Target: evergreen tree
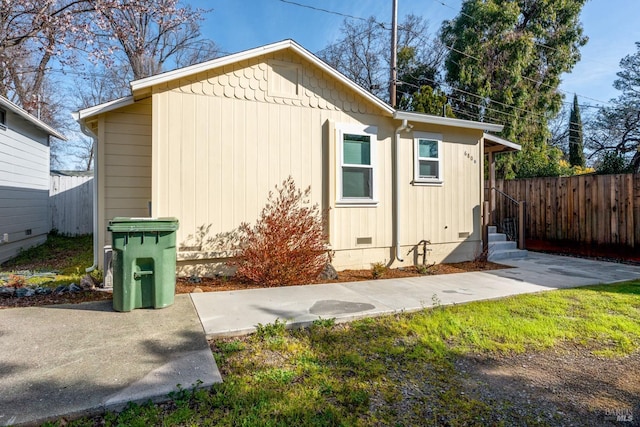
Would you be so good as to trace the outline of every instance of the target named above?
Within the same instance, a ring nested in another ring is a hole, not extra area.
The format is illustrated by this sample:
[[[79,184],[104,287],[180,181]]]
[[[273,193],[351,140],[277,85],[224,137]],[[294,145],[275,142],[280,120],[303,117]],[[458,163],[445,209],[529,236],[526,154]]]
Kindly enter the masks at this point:
[[[571,111],[569,127],[569,162],[571,166],[576,166],[585,167],[586,165],[583,140],[583,129],[577,95],[574,94],[573,106]]]
[[[445,64],[447,81],[453,88],[450,98],[458,117],[505,124],[502,136],[521,144],[523,148],[517,159],[509,159],[502,174],[507,177],[553,174],[557,168],[552,162],[559,157],[556,149],[546,145],[549,138],[548,122],[558,113],[563,99],[557,90],[562,73],[569,72],[580,58],[579,48],[586,43],[579,20],[580,11],[586,0],[464,0],[460,14],[456,18],[443,24],[440,40],[450,49]]]

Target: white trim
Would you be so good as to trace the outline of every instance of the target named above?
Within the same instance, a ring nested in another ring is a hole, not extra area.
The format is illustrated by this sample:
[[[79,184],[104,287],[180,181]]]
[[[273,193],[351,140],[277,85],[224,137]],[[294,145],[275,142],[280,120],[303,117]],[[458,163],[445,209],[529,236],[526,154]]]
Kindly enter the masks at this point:
[[[414,176],[413,185],[443,185],[443,171],[442,164],[443,166],[442,156],[443,152],[442,147],[443,143],[443,139],[441,134],[421,132],[414,132],[413,136],[414,148],[413,158],[414,162]],[[437,142],[437,150],[438,154],[437,158],[421,158],[420,153],[419,144],[420,140],[428,140]],[[434,178],[420,177],[420,160],[435,161],[437,162],[438,175]]]
[[[134,103],[134,99],[131,95],[101,104],[83,109],[76,112],[72,113],[73,118],[77,121],[81,120],[100,114],[130,105]]]
[[[387,113],[392,114],[395,110],[386,103],[361,87],[305,49],[294,41],[289,39],[212,60],[145,78],[130,82],[132,93],[137,91],[202,72],[232,64],[282,50],[290,49],[299,55],[356,92],[361,96],[372,102]]]
[[[40,129],[46,132],[51,136],[53,136],[64,141],[68,141],[66,137],[48,125],[29,113],[28,112],[6,98],[0,95],[0,106],[3,106],[14,113],[31,123]],[[6,130],[6,123],[5,128]]]
[[[378,136],[376,126],[372,126],[352,124],[341,124],[339,123],[335,125],[336,136],[335,141],[336,145],[335,149],[336,155],[336,207],[347,207],[376,206],[378,203],[378,186],[377,182],[378,178],[377,143]],[[366,168],[371,170],[371,198],[363,198],[343,197],[342,190],[343,192],[343,167],[357,167]],[[344,134],[353,134],[370,136],[370,165],[366,166],[344,164],[343,159],[344,149],[343,151]]]
[[[519,151],[521,150],[521,145],[515,143],[498,137],[494,135],[486,133],[483,133],[483,139],[488,140],[495,143],[514,150]]]
[[[395,119],[404,120],[421,123],[446,126],[450,126],[487,131],[501,132],[503,128],[503,125],[459,119],[436,116],[421,113],[402,111],[395,111],[393,115]]]

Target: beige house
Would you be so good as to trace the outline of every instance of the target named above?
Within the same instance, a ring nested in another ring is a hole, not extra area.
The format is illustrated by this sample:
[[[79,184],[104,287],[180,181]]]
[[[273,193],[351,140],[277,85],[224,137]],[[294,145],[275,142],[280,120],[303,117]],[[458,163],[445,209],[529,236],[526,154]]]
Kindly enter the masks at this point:
[[[131,82],[131,96],[79,111],[75,116],[85,131],[97,139],[96,179],[97,183],[97,249],[111,243],[106,227],[110,219],[117,216],[154,217],[174,216],[180,219],[178,265],[183,274],[204,274],[217,272],[224,260],[233,255],[224,244],[226,235],[244,221],[254,222],[265,203],[269,191],[291,175],[299,188],[311,187],[312,201],[328,211],[328,235],[336,269],[369,268],[372,262],[383,262],[397,266],[414,264],[422,250],[417,243],[429,240],[428,262],[451,262],[472,259],[481,249],[481,211],[483,192],[483,162],[486,131],[499,132],[502,126],[396,110],[351,81],[294,42],[288,40]],[[101,264],[101,256],[96,252],[96,262]]]

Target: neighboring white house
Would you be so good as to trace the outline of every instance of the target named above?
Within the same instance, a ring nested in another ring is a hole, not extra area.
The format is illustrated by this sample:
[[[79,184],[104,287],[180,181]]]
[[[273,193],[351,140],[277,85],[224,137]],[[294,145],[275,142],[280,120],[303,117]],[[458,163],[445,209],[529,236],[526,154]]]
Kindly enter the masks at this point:
[[[4,97],[0,96],[0,263],[4,262],[18,254],[20,250],[43,243],[50,229],[50,220],[48,207],[50,180],[50,136],[65,140],[64,136]]]

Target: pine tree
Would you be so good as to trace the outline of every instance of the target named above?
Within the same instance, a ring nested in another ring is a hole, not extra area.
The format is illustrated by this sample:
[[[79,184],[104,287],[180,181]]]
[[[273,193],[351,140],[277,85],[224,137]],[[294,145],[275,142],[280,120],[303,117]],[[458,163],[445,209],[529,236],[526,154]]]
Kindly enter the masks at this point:
[[[583,133],[583,129],[577,95],[574,95],[573,105],[570,116],[569,131],[569,162],[571,166],[576,166],[585,167],[586,164],[584,152]]]

